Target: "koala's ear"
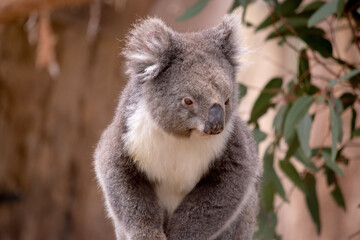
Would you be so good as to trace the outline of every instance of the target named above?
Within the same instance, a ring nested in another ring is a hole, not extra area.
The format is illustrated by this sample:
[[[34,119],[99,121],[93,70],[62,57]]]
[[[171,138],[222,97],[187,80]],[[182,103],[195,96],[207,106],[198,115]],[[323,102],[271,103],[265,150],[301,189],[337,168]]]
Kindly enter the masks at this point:
[[[216,46],[220,48],[223,53],[234,67],[239,65],[239,57],[242,53],[241,42],[241,16],[234,13],[232,14],[225,15],[221,23],[214,27],[204,32],[207,38],[211,40]]]
[[[170,59],[169,52],[172,36],[176,33],[164,24],[160,19],[154,18],[149,18],[142,21],[135,25],[133,29],[129,34],[127,38],[126,48],[123,53],[126,59],[127,73],[131,76],[144,81],[155,78],[168,63],[169,59]]]

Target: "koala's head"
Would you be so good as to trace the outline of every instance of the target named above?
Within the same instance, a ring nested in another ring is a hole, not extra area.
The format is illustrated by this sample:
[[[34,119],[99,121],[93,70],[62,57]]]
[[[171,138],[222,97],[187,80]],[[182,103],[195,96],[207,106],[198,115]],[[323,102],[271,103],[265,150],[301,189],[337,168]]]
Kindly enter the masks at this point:
[[[137,81],[143,97],[152,116],[159,126],[169,133],[181,136],[189,136],[194,130],[205,135],[219,134],[225,128],[237,106],[238,89],[235,80],[236,71],[239,65],[237,59],[240,53],[239,36],[240,21],[236,15],[226,15],[220,24],[215,27],[198,32],[188,33],[177,33],[165,25],[160,19],[150,18],[141,22],[130,32],[124,54],[127,61],[127,71],[132,81]]]

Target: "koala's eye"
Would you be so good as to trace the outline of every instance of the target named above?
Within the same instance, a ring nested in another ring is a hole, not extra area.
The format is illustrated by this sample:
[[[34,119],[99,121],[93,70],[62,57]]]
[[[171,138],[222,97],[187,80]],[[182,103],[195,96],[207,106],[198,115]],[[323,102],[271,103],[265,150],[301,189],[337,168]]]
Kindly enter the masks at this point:
[[[225,102],[225,105],[228,105],[230,100],[229,101],[229,97]]]
[[[188,106],[192,105],[193,104],[193,100],[191,98],[187,97],[183,99],[183,104],[187,105]]]

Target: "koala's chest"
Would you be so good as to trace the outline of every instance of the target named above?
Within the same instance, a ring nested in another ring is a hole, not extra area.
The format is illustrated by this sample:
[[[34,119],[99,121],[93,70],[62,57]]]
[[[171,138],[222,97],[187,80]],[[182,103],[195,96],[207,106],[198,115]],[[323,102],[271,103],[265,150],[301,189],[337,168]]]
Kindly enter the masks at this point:
[[[191,191],[201,178],[208,170],[211,163],[214,159],[223,149],[226,134],[221,134],[209,137],[192,136],[188,139],[178,138],[168,134],[161,130],[151,118],[147,112],[140,109],[136,111],[134,115],[128,119],[128,131],[123,140],[131,156],[139,168],[146,174],[149,179],[155,183],[155,190],[160,203],[167,209],[170,214],[175,210],[185,196]]]

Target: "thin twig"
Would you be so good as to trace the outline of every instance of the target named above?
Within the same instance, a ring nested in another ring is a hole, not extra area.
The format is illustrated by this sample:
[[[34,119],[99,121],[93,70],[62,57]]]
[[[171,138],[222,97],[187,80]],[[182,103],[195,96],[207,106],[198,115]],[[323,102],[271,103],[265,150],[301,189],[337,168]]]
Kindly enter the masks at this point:
[[[327,66],[325,63],[321,62],[319,58],[316,55],[316,54],[312,48],[311,50],[313,51],[311,51],[313,55],[313,57],[316,61],[319,64],[326,70],[335,77],[339,78],[337,77],[339,77],[338,74],[333,71],[328,67]]]
[[[351,20],[349,14],[350,13],[347,13],[345,14],[349,25],[355,42],[355,46],[356,45],[359,52],[360,54],[360,44],[357,38],[356,31],[356,30],[353,26],[351,22]]]
[[[293,185],[290,189],[287,195],[286,194],[286,198],[290,198],[292,194],[295,189],[295,185]],[[285,202],[286,201],[281,201],[277,207],[275,207],[274,212],[277,213],[283,205]]]
[[[358,230],[358,231],[352,234],[348,237],[348,240],[350,240],[358,235],[360,235],[360,230]]]

